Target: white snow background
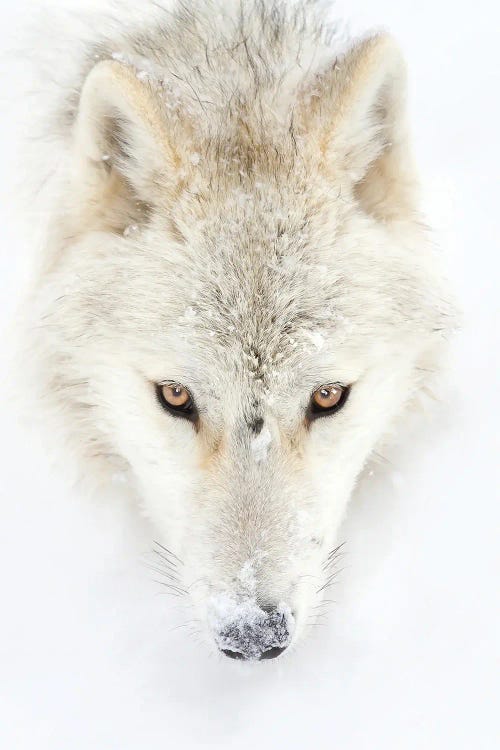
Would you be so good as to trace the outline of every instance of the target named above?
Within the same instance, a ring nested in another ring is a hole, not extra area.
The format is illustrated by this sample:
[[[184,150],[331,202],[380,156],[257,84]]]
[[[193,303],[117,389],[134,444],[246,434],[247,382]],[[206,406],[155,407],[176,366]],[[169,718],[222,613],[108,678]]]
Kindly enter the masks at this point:
[[[418,161],[428,187],[429,211],[447,253],[451,275],[464,309],[465,327],[454,343],[447,407],[440,407],[428,424],[402,436],[388,463],[362,479],[339,539],[346,540],[345,567],[326,626],[316,628],[307,641],[288,658],[251,666],[212,657],[188,635],[174,603],[159,593],[140,557],[151,544],[151,531],[119,497],[101,503],[79,497],[45,459],[42,438],[20,426],[16,411],[3,398],[0,431],[1,472],[0,567],[0,749],[5,750],[143,750],[147,748],[274,748],[341,748],[345,750],[492,750],[499,747],[498,614],[499,522],[497,421],[499,412],[498,361],[499,193],[499,11],[493,1],[435,0],[354,0],[342,4],[357,29],[384,25],[398,37],[409,61],[411,108]],[[1,172],[0,315],[2,333],[7,330],[30,262],[12,214],[11,195],[16,175],[18,121],[13,109],[2,106],[0,125]],[[4,52],[25,2],[0,1],[0,44]],[[1,105],[22,86],[6,54],[1,61]],[[66,7],[89,6],[91,0],[66,1]]]

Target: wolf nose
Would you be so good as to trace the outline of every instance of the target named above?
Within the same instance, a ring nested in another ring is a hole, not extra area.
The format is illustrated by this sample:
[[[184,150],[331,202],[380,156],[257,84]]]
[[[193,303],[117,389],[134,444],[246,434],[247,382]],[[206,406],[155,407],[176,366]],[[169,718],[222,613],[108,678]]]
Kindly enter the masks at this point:
[[[285,651],[287,647],[286,646],[282,647],[272,647],[261,653],[260,656],[256,657],[259,660],[263,660],[275,658]],[[248,657],[245,653],[238,651],[232,651],[228,649],[221,649],[222,653],[223,653],[230,658],[235,659],[247,659],[253,657]]]
[[[294,625],[294,618],[290,608],[285,605],[280,605],[276,608],[270,608],[262,609],[253,602],[245,602],[233,606],[230,612],[219,622],[215,635],[215,639],[221,652],[232,659],[257,660],[273,659],[283,653],[290,643]]]

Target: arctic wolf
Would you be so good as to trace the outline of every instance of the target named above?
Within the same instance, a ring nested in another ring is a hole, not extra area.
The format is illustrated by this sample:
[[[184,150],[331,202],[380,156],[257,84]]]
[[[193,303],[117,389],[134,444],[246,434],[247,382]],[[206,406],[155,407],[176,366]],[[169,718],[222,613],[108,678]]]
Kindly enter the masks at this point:
[[[368,457],[399,415],[422,388],[450,327],[450,308],[427,234],[418,212],[417,181],[411,154],[405,108],[405,68],[392,38],[379,33],[346,45],[315,2],[205,0],[162,9],[158,3],[141,4],[141,18],[130,24],[109,15],[55,66],[76,71],[70,86],[60,90],[47,126],[58,154],[56,175],[51,178],[50,219],[33,301],[40,397],[52,410],[69,449],[79,455],[83,474],[103,477],[120,467],[158,531],[157,553],[164,581],[173,593],[188,598],[210,644],[230,658],[263,659],[278,656],[305,633],[334,571],[338,529],[354,484]]]

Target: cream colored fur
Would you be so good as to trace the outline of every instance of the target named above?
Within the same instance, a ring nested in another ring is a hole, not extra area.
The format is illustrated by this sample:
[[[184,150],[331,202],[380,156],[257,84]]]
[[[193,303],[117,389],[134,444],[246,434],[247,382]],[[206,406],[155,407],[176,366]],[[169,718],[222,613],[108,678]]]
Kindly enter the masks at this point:
[[[143,509],[157,526],[159,539],[178,559],[175,587],[187,594],[209,638],[220,645],[219,623],[253,617],[264,607],[279,606],[288,613],[292,643],[302,636],[328,580],[328,556],[356,479],[371,453],[425,382],[452,324],[452,311],[431,243],[418,211],[418,184],[411,154],[405,102],[405,66],[394,40],[381,33],[344,47],[333,28],[323,24],[316,3],[250,2],[240,6],[210,0],[162,14],[145,3],[143,23],[124,27],[118,19],[108,19],[106,35],[82,46],[72,92],[61,94],[49,120],[62,166],[53,182],[44,260],[30,306],[39,395],[85,475],[103,482],[119,470],[138,494]],[[164,412],[156,400],[154,385],[169,378],[190,388],[200,412],[199,429]],[[352,386],[349,399],[342,411],[305,426],[304,415],[312,390],[332,381]],[[264,420],[263,442],[257,447],[250,427],[258,419]]]

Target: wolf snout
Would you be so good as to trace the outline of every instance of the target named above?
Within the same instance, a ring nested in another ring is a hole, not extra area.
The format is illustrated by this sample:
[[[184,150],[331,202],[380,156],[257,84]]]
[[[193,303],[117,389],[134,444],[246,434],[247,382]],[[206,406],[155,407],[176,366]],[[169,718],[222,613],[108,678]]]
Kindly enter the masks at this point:
[[[291,608],[282,603],[276,606],[262,608],[253,600],[237,602],[229,596],[223,595],[212,599],[209,614],[209,620],[214,638],[219,650],[230,658],[249,660],[263,660],[277,657],[287,648],[291,641],[295,622]]]

